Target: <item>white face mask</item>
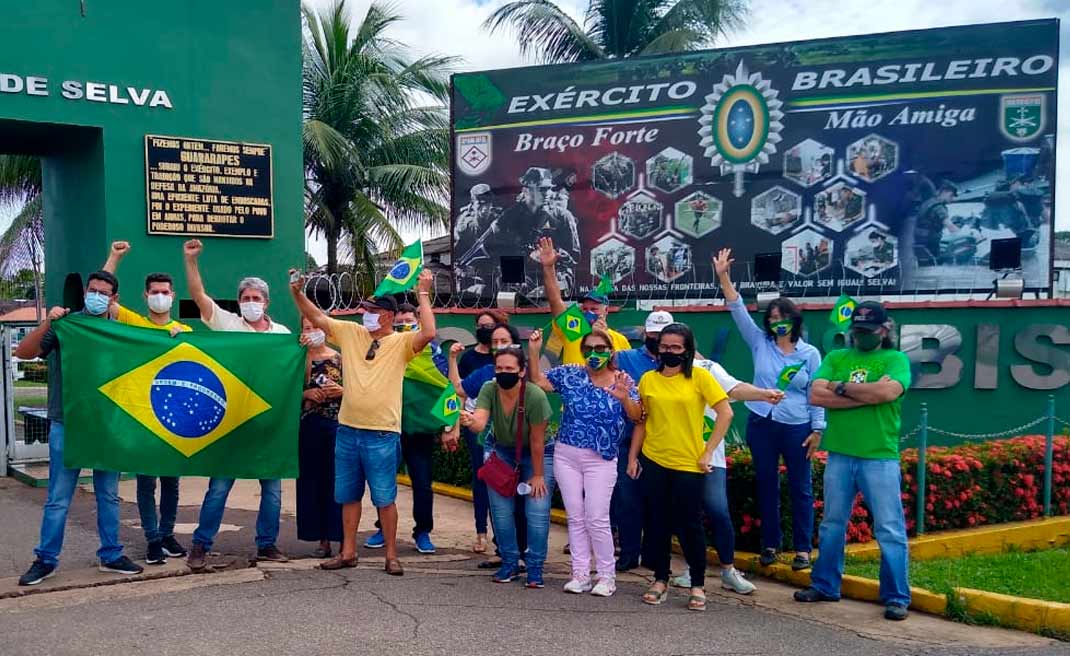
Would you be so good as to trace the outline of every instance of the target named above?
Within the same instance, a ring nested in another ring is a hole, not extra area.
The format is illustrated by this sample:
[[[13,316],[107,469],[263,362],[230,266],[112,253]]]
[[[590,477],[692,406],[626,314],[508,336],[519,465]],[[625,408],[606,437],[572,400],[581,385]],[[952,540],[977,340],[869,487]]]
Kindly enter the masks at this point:
[[[259,302],[244,302],[239,304],[242,316],[246,321],[251,323],[259,321],[264,316],[264,304]]]
[[[325,342],[325,335],[324,331],[318,329],[314,329],[304,333],[304,335],[309,345],[313,347],[317,347],[322,346]]]
[[[374,332],[380,330],[381,326],[379,315],[377,313],[366,311],[362,316],[362,325],[370,332]]]
[[[169,312],[173,303],[173,298],[170,294],[164,293],[153,293],[148,296],[147,303],[150,310],[155,313],[161,314]]]

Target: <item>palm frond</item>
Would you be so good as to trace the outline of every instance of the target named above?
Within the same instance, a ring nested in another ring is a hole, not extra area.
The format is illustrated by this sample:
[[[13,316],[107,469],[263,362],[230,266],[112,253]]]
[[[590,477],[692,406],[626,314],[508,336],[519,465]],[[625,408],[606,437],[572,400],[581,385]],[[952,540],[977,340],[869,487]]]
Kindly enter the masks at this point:
[[[484,23],[482,27],[492,33],[504,28],[515,32],[521,54],[546,63],[586,61],[601,59],[606,56],[601,46],[588,35],[570,16],[554,3],[548,0],[517,0],[498,7]]]
[[[651,44],[662,35],[677,31],[691,32],[703,36],[680,50],[694,50],[711,46],[715,40],[743,27],[749,12],[748,0],[678,0],[653,24]],[[649,52],[668,52],[664,49]]]
[[[21,155],[0,155],[0,203],[14,203],[30,201],[41,193],[42,185],[42,177],[40,161],[37,157]]]

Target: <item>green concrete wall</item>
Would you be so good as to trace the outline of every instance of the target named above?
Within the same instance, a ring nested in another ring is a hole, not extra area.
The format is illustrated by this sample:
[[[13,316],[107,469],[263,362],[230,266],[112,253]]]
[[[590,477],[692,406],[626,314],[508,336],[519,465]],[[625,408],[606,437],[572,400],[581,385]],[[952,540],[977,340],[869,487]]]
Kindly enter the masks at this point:
[[[1065,384],[1050,390],[1029,389],[1012,376],[1012,367],[1025,365],[1038,376],[1070,376],[1070,342],[1065,332],[1070,324],[1070,306],[1011,306],[1006,303],[981,307],[892,308],[890,312],[901,331],[905,326],[944,324],[957,327],[962,339],[961,346],[952,354],[963,362],[957,382],[943,389],[910,389],[903,405],[903,429],[906,434],[917,426],[922,401],[928,404],[931,426],[959,433],[982,434],[1014,428],[1043,415],[1049,394],[1055,396],[1057,416],[1070,422],[1070,385]],[[713,353],[718,335],[724,335],[723,354],[719,359],[731,373],[743,380],[750,380],[753,372],[750,353],[727,311],[677,312],[675,318],[690,325],[695,331],[699,350],[707,354]],[[978,354],[977,325],[998,325],[1000,330],[996,369],[996,389],[976,389],[975,384]],[[440,337],[474,343],[474,315],[467,313],[439,313]],[[836,334],[828,322],[829,309],[804,311],[807,339],[825,352]],[[609,324],[637,341],[646,312],[627,310],[610,314]],[[541,328],[550,320],[547,314],[519,314],[512,317],[513,324]],[[1043,362],[1032,360],[1019,352],[1019,348],[1033,345],[1047,349]],[[1034,326],[1049,326],[1056,337],[1028,338],[1023,332]],[[962,439],[933,433],[929,439],[929,444],[955,444]],[[914,366],[916,384],[918,374],[939,371],[937,364]],[[738,411],[734,428],[742,435],[745,427],[746,412]],[[1047,426],[1041,424],[1023,432],[1029,434],[1042,434]],[[1064,427],[1057,423],[1056,432],[1063,433]],[[1025,370],[1018,370],[1020,380]]]
[[[160,3],[131,0],[86,0],[84,16],[77,0],[38,0],[0,5],[0,73],[48,78],[48,97],[0,92],[0,151],[44,154],[47,302],[60,302],[63,276],[71,270],[86,274],[102,265],[111,240],[130,240],[133,249],[120,271],[124,302],[135,309],[144,310],[140,284],[147,273],[160,270],[175,274],[180,299],[186,298],[181,252],[183,237],[147,236],[144,135],[149,134],[272,144],[273,152],[275,235],[273,239],[206,238],[202,266],[208,291],[217,298],[234,299],[238,278],[254,274],[267,279],[278,302],[268,311],[278,320],[295,328],[296,314],[286,295],[286,267],[303,263],[302,156],[300,136],[301,108],[301,50],[299,0],[168,0]],[[173,109],[64,99],[61,84],[68,79],[166,91]],[[30,128],[14,120],[53,125]],[[82,126],[89,129],[70,131],[52,126]]]

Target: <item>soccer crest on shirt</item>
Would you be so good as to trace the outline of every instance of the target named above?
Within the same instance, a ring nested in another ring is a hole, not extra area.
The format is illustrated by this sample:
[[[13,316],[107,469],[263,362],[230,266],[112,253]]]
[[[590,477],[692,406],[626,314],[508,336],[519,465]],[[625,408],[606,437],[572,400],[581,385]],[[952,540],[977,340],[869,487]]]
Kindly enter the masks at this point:
[[[848,382],[855,383],[866,383],[869,371],[865,369],[855,369],[850,373]]]
[[[1030,141],[1039,136],[1046,124],[1046,110],[1045,95],[1040,93],[1004,95],[1000,97],[1000,129],[1004,136],[1014,142],[1025,142]]]

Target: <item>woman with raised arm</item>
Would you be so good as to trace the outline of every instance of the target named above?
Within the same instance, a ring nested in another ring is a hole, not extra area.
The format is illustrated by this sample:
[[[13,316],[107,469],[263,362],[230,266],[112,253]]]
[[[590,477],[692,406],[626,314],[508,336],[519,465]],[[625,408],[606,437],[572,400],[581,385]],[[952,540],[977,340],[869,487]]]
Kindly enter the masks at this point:
[[[787,469],[792,509],[792,537],[795,554],[791,567],[797,571],[809,568],[814,524],[810,447],[819,444],[825,427],[825,410],[808,402],[811,381],[821,362],[819,350],[802,339],[802,314],[792,301],[782,297],[769,304],[760,327],[749,314],[730,277],[731,249],[719,250],[713,265],[735,324],[751,351],[754,369],[753,384],[759,388],[784,390],[785,394],[781,402],[774,404],[764,400],[752,400],[745,403],[749,411],[746,439],[752,454],[756,476],[763,549],[760,555],[760,565],[767,566],[773,564],[781,547],[780,494],[779,462],[782,456]]]
[[[645,604],[661,604],[667,597],[670,574],[671,536],[677,534],[690,571],[689,610],[706,611],[704,580],[706,565],[706,546],[702,518],[702,502],[706,476],[712,471],[715,452],[725,437],[733,416],[726,393],[708,371],[694,367],[695,343],[691,330],[684,324],[675,323],[663,328],[658,339],[659,366],[644,375],[639,384],[639,395],[646,413],[645,422],[636,426],[629,454],[628,475],[640,479],[645,496],[644,563],[654,571],[654,582],[642,598]],[[718,415],[708,440],[704,440],[706,406],[712,406]]]
[[[642,418],[642,410],[632,378],[616,368],[611,336],[604,331],[595,329],[580,340],[580,348],[585,360],[585,365],[563,365],[552,368],[544,376],[539,363],[542,340],[541,331],[535,330],[529,338],[529,370],[532,383],[546,391],[560,393],[564,409],[555,444],[554,457],[554,476],[560,489],[567,514],[570,551],[572,559],[572,578],[564,587],[565,592],[579,594],[590,592],[596,596],[609,597],[615,592],[614,544],[610,524],[610,506],[617,475],[617,458],[620,443],[628,421],[635,422]],[[592,585],[590,570],[592,547],[594,551],[598,581]]]

